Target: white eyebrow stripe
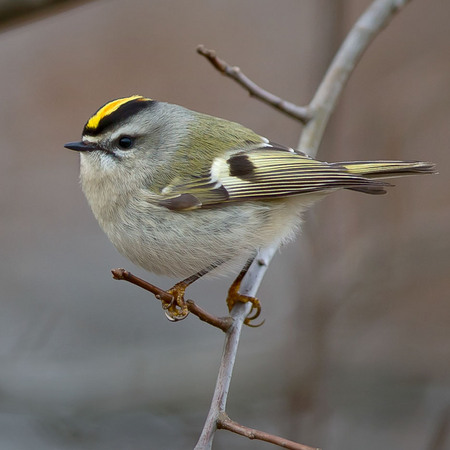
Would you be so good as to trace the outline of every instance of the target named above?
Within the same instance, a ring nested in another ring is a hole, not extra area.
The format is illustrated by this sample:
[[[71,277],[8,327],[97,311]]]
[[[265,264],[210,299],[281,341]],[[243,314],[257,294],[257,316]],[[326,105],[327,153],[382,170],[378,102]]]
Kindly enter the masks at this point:
[[[120,137],[125,135],[136,136],[139,132],[139,127],[132,123],[128,123],[128,124],[121,126],[116,130],[111,133],[110,136],[111,141],[113,141]]]

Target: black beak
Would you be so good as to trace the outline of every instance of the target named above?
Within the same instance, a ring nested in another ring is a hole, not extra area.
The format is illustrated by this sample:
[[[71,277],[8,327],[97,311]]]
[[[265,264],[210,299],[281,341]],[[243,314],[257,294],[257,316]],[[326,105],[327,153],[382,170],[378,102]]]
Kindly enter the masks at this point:
[[[96,146],[96,144],[80,141],[78,142],[70,142],[64,145],[64,147],[73,150],[83,152],[87,151],[88,152],[92,151],[99,150],[98,146]]]

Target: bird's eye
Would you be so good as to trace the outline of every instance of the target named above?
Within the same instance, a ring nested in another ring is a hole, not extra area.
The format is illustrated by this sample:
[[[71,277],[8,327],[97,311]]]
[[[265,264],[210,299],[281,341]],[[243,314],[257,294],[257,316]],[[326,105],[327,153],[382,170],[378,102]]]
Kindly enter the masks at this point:
[[[118,140],[118,144],[120,148],[125,150],[130,149],[133,145],[134,143],[134,139],[132,137],[128,136],[121,136]]]

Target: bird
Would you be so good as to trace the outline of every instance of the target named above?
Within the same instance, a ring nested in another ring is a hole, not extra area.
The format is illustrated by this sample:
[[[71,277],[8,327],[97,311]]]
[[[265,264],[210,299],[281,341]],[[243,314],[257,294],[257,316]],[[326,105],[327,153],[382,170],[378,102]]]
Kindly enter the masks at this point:
[[[80,152],[80,177],[82,189],[100,226],[120,253],[149,272],[183,279],[166,291],[174,300],[163,303],[167,317],[174,321],[183,319],[189,313],[183,296],[187,287],[204,275],[223,275],[240,272],[228,291],[227,305],[230,311],[237,301],[251,302],[253,313],[246,318],[247,325],[260,314],[261,308],[259,299],[239,294],[240,283],[259,250],[270,245],[280,246],[292,240],[301,224],[302,212],[324,196],[341,189],[357,191],[368,194],[384,194],[391,184],[381,179],[410,175],[435,173],[435,165],[429,162],[388,160],[329,162],[319,161],[289,147],[275,143],[240,124],[139,95],[134,95],[108,101],[89,117],[83,129],[81,140],[67,143],[64,147]]]

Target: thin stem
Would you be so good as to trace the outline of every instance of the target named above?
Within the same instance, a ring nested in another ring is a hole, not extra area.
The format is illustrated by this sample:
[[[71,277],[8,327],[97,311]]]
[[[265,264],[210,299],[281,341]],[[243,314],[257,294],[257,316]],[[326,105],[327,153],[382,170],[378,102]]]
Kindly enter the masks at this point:
[[[130,272],[122,268],[112,269],[111,272],[115,280],[123,280],[131,283],[142,288],[143,289],[148,291],[155,295],[156,298],[167,303],[173,301],[173,296],[167,292],[152,284],[134,275]]]
[[[217,317],[209,313],[205,310],[199,306],[192,300],[187,300],[186,303],[190,312],[195,315],[201,320],[215,327],[220,329],[225,332],[227,332],[231,326],[233,322],[232,318],[230,316],[224,317]]]
[[[173,301],[173,296],[164,290],[136,276],[125,269],[120,268],[118,269],[112,269],[113,278],[117,280],[124,280],[142,288],[154,294],[157,299],[166,303]],[[195,304],[194,300],[187,300],[186,302],[189,312],[195,315],[201,320],[220,329],[225,332],[229,329],[232,323],[232,318],[228,317],[222,318],[214,316]]]
[[[331,114],[334,110],[345,85],[360,58],[371,42],[390,21],[397,12],[411,0],[375,0],[360,17],[351,29],[331,63],[309,106],[313,119],[308,122],[304,128],[298,147],[299,150],[313,157],[316,155]]]
[[[217,424],[217,429],[225,429],[253,440],[259,440],[277,445],[277,446],[291,450],[320,450],[315,448],[288,440],[282,437],[267,433],[267,432],[244,426],[230,419],[226,414],[222,413],[219,418]]]
[[[213,441],[217,427],[217,420],[221,412],[225,410],[229,388],[231,381],[238,346],[243,323],[251,308],[251,304],[249,303],[238,303],[233,309],[231,313],[234,320],[232,325],[227,332],[220,365],[210,409],[203,428],[202,432],[194,450],[211,450]]]
[[[197,47],[197,52],[208,60],[219,72],[235,81],[247,90],[249,94],[282,112],[304,123],[306,123],[311,118],[308,107],[304,107],[296,105],[275,95],[259,86],[242,72],[239,67],[230,65],[225,61],[217,56],[215,50],[207,49],[205,46],[201,45]]]
[[[208,450],[212,448],[212,444],[217,426],[217,421],[219,416],[226,408],[227,398],[241,333],[244,321],[251,309],[251,302],[245,303],[237,303],[233,308],[231,312],[233,319],[233,324],[227,332],[223,351],[215,388],[210,408],[202,432],[194,450]],[[241,284],[240,292],[245,295],[251,296],[255,295],[270,262],[278,246],[273,246],[261,251],[251,265]]]

